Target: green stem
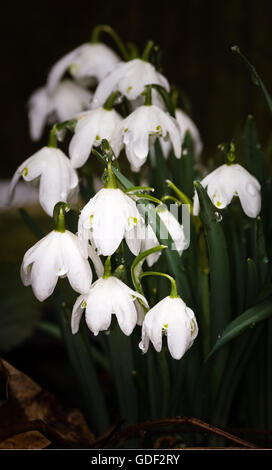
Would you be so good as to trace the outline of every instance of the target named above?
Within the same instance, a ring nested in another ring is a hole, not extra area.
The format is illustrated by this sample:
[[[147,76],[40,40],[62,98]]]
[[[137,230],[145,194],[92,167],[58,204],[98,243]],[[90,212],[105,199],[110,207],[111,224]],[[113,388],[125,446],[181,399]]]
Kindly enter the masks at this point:
[[[53,217],[55,225],[55,231],[59,232],[64,233],[66,229],[65,224],[65,212],[68,212],[70,209],[70,205],[65,202],[60,201],[62,202],[59,202],[55,205],[53,213]]]
[[[107,189],[117,189],[117,185],[116,178],[111,166],[111,161],[108,161],[107,168],[107,173],[105,185],[104,187]]]
[[[168,248],[164,245],[158,245],[139,254],[134,260],[131,266],[131,277],[135,290],[141,294],[144,295],[144,293],[140,282],[139,279],[141,272],[141,268],[144,261],[147,256],[153,253],[158,251],[162,251],[163,249]]]
[[[178,298],[179,296],[178,294],[176,282],[174,278],[168,274],[164,273],[149,271],[148,271],[140,274],[139,277],[140,278],[147,276],[155,275],[156,276],[161,276],[166,278],[170,281],[171,285],[170,297],[173,298]]]
[[[52,129],[50,131],[49,137],[48,144],[47,146],[51,148],[56,148],[58,147],[56,133],[56,125],[54,125]]]
[[[151,106],[152,104],[152,85],[147,85],[146,88],[145,97],[145,101],[144,105],[147,106]]]
[[[116,99],[119,94],[119,91],[117,90],[110,94],[110,95],[107,99],[103,107],[106,110],[111,111],[114,106],[115,102]]]
[[[120,52],[123,57],[124,60],[127,61],[129,60],[129,54],[123,42],[119,36],[114,30],[113,28],[108,25],[97,25],[93,30],[90,43],[94,44],[100,42],[100,37],[102,32],[106,33],[112,38]]]
[[[111,262],[111,256],[108,256],[105,262],[104,269],[103,279],[107,279],[107,278],[111,277],[112,273]]]
[[[147,62],[149,61],[149,57],[152,50],[154,46],[154,41],[150,40],[151,41],[148,41],[146,45],[141,58],[142,60]]]

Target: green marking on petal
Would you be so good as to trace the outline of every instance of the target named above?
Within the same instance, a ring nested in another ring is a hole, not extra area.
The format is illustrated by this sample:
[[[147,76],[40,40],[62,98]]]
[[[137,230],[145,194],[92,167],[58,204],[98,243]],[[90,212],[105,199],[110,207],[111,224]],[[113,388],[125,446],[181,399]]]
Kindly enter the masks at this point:
[[[220,207],[222,205],[220,201],[217,201],[216,204],[217,207]]]
[[[128,129],[129,128],[124,129],[124,133],[125,133],[129,130]]]
[[[191,332],[191,336],[193,335],[195,330],[196,330],[196,323],[194,319],[193,318],[190,322]]]
[[[81,303],[80,307],[83,309],[86,308],[87,304],[87,303],[84,299]]]
[[[92,225],[92,221],[94,216],[92,213],[89,218],[90,221],[90,225]]]
[[[132,86],[129,86],[126,91],[127,93],[128,95],[131,90],[132,90]]]
[[[95,140],[98,140],[96,141],[101,140],[100,136],[98,135],[96,135]]]
[[[79,72],[80,68],[78,64],[74,63],[72,64],[68,67],[68,70],[73,74],[77,74]]]
[[[27,176],[28,174],[28,168],[26,167],[22,170],[21,174],[24,176]]]
[[[168,324],[163,325],[164,328],[167,329],[168,328]]]

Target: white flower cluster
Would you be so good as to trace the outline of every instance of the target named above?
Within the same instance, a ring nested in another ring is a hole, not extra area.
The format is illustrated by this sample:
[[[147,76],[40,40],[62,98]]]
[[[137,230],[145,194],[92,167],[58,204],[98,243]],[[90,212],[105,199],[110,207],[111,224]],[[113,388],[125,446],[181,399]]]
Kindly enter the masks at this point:
[[[40,138],[46,124],[73,119],[77,122],[68,148],[69,158],[54,145],[48,144],[22,163],[15,173],[10,186],[10,199],[20,176],[26,181],[38,181],[40,203],[45,212],[52,217],[57,203],[76,204],[79,180],[77,170],[86,163],[94,147],[99,147],[104,139],[108,141],[116,157],[124,150],[132,170],[138,172],[145,163],[156,138],[160,140],[166,156],[172,146],[176,158],[181,158],[182,145],[186,131],[190,131],[194,144],[196,157],[201,154],[202,144],[197,127],[181,109],[175,109],[175,118],[169,114],[155,86],[163,87],[166,92],[171,91],[167,79],[148,61],[138,58],[124,62],[107,46],[101,43],[91,43],[82,45],[66,55],[55,64],[49,73],[46,85],[35,92],[29,100],[30,135],[35,141]],[[107,183],[82,209],[78,221],[78,231],[76,235],[67,230],[62,224],[28,250],[23,259],[21,274],[23,284],[32,286],[35,295],[41,302],[53,293],[59,277],[67,277],[73,289],[80,294],[74,306],[72,314],[72,332],[77,333],[82,314],[85,309],[87,325],[95,335],[110,327],[112,313],[116,315],[120,327],[125,335],[130,335],[137,324],[142,325],[142,341],[139,347],[146,353],[150,340],[158,352],[162,347],[162,335],[166,334],[170,354],[179,360],[192,344],[198,331],[195,315],[178,296],[168,296],[150,309],[144,296],[133,290],[113,275],[105,272],[100,256],[112,256],[124,238],[133,255],[159,245],[158,240],[150,225],[146,225],[137,207],[137,198],[127,194],[112,181]],[[222,166],[201,181],[217,208],[225,208],[235,194],[239,196],[244,210],[249,217],[256,217],[260,210],[260,186],[257,180],[238,164]],[[166,208],[158,213],[170,234],[180,256],[185,246],[184,228]],[[130,101],[132,112],[123,118],[114,107],[117,97]],[[146,257],[149,266],[155,263],[161,254],[157,251]],[[99,278],[94,283],[89,257]],[[196,195],[194,201],[194,215],[199,213],[199,203]],[[150,101],[146,100],[148,87],[154,87],[150,91]],[[114,177],[109,165],[108,176]],[[95,91],[88,89],[97,83]]]

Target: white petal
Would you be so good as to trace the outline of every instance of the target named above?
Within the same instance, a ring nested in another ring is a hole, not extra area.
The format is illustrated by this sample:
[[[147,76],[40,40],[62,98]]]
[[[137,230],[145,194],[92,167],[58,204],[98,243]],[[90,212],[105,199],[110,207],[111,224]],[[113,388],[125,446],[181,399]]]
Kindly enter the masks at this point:
[[[104,267],[102,262],[99,256],[93,246],[89,245],[88,246],[88,254],[90,258],[93,263],[98,278],[103,276],[104,271]]]
[[[59,247],[56,238],[51,238],[50,242],[45,250],[39,250],[39,256],[34,262],[32,266],[31,273],[31,282],[33,291],[38,300],[43,301],[50,296],[53,292],[57,282],[58,278],[58,274],[62,267],[59,262],[59,252],[58,254]]]
[[[79,246],[79,241],[76,235],[66,230],[62,235],[62,240],[61,245],[62,255],[65,265],[67,268],[67,276],[72,287],[76,292],[83,294],[88,292],[90,288],[92,281],[92,272],[88,260],[83,258]]]
[[[122,296],[120,295],[117,301],[113,307],[115,315],[116,313],[117,318],[120,328],[123,332],[127,336],[131,334],[137,322],[137,313],[136,308],[132,299],[128,296]]]
[[[57,84],[60,80],[64,74],[65,72],[85,46],[85,43],[77,48],[68,53],[56,62],[54,66],[51,69],[48,75],[47,82],[47,88],[48,92],[52,92],[55,88]]]
[[[96,335],[101,331],[107,330],[109,328],[111,321],[112,308],[112,304],[110,296],[105,296],[105,292],[103,279],[99,279],[99,280],[95,282],[91,288],[88,296],[86,300],[87,304],[86,309],[86,322],[90,330]]]
[[[71,319],[71,326],[72,334],[76,334],[78,332],[79,328],[80,321],[84,311],[84,306],[83,308],[82,304],[85,300],[86,296],[82,295],[80,295],[77,299],[73,307]]]
[[[46,88],[42,87],[35,91],[30,97],[28,103],[28,114],[30,130],[30,135],[32,140],[36,141],[40,139],[47,120],[48,115],[50,111],[50,106],[49,99]]]

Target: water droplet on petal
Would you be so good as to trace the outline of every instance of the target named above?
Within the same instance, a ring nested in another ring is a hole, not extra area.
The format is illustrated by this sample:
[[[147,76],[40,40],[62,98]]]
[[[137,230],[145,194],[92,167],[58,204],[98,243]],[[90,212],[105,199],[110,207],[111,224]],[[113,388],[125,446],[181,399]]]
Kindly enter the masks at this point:
[[[221,222],[223,218],[222,214],[218,213],[220,212],[215,212],[215,218],[217,222]]]
[[[142,341],[139,343],[139,347],[143,352],[144,348],[144,345]]]

